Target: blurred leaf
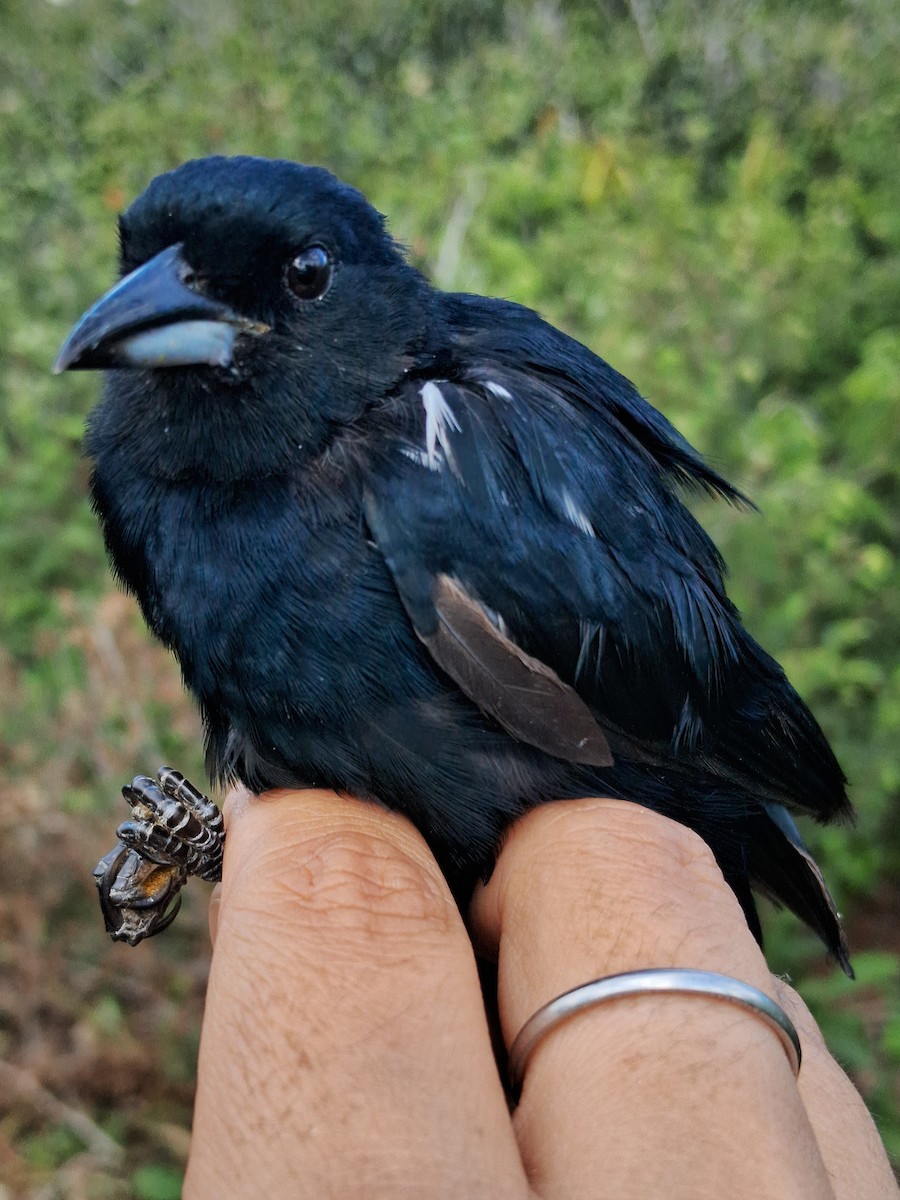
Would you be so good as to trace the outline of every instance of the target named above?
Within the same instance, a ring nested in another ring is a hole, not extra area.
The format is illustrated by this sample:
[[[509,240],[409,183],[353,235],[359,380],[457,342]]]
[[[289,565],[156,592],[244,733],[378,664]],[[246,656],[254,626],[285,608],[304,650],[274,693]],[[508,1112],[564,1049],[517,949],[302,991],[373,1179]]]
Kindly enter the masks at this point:
[[[172,1168],[149,1164],[137,1169],[132,1176],[132,1186],[135,1197],[139,1200],[179,1200],[182,1190],[182,1173]]]

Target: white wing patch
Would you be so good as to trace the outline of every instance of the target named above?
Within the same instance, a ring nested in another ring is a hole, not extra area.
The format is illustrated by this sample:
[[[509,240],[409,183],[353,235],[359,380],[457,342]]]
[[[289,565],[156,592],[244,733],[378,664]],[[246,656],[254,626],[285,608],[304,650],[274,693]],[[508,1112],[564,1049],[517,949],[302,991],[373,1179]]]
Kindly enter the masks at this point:
[[[589,666],[593,662],[592,672],[595,684],[599,683],[606,639],[606,628],[602,623],[589,621],[583,618],[579,618],[580,649],[575,671],[575,680],[580,679]],[[592,649],[592,645],[596,640],[596,653]]]
[[[596,537],[596,532],[587,516],[574,500],[568,490],[563,490],[561,497],[566,518],[574,525],[589,536]]]
[[[440,471],[442,463],[438,450],[442,452],[443,458],[453,467],[453,455],[449,440],[450,429],[460,432],[461,428],[453,412],[437,384],[429,380],[421,387],[420,392],[426,416],[425,439],[425,464],[433,471]]]
[[[431,468],[426,450],[410,446],[401,446],[401,453],[419,466]]]
[[[506,388],[499,384],[489,380],[483,384],[492,394],[500,398],[508,400],[512,400],[512,394]]]
[[[501,613],[488,607],[482,603],[480,606],[483,610],[493,626],[496,628],[501,635],[511,641],[513,640],[506,622]],[[458,581],[453,580],[454,584]]]

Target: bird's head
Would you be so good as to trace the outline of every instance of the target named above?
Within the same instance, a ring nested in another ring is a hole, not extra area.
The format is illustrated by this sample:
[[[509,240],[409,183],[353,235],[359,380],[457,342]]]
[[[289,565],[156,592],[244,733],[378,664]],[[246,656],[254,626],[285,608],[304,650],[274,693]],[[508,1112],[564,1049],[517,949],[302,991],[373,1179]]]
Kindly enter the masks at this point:
[[[268,457],[296,461],[298,444],[313,453],[331,428],[352,422],[397,382],[427,339],[429,289],[387,233],[383,219],[361,194],[322,169],[276,160],[216,157],[193,161],[155,179],[120,218],[121,278],[76,324],[59,353],[55,369],[110,369],[104,401],[93,423],[94,440],[137,423],[145,436],[156,413],[171,437],[189,439],[198,458],[212,424],[218,446],[260,441],[246,423],[267,429]],[[255,452],[243,464],[247,471],[276,468],[274,461],[257,464]]]

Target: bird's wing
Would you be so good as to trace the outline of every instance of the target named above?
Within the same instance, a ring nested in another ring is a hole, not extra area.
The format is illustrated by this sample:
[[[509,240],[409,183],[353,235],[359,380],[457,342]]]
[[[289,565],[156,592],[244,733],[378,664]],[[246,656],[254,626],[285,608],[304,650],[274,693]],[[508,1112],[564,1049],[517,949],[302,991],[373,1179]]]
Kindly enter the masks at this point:
[[[371,475],[366,507],[370,526],[417,632],[438,664],[472,700],[519,738],[566,759],[604,765],[621,752],[653,762],[691,761],[724,776],[738,776],[765,796],[829,816],[845,804],[842,775],[819,728],[778,667],[746,633],[724,591],[721,561],[714,545],[676,495],[676,484],[693,482],[734,499],[738,494],[709,469],[658,413],[632,394],[627,409],[584,397],[570,377],[525,366],[474,363],[450,378],[410,382],[403,429],[387,441]]]

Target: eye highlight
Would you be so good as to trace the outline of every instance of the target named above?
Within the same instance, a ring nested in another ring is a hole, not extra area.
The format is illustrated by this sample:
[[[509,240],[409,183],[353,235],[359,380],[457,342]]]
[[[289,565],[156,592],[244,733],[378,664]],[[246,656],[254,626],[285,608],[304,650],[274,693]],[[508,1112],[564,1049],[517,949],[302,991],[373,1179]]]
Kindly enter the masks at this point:
[[[321,245],[313,245],[300,252],[289,264],[286,271],[286,282],[293,294],[302,301],[312,301],[320,299],[325,295],[331,283],[333,274],[333,264],[330,254]]]

